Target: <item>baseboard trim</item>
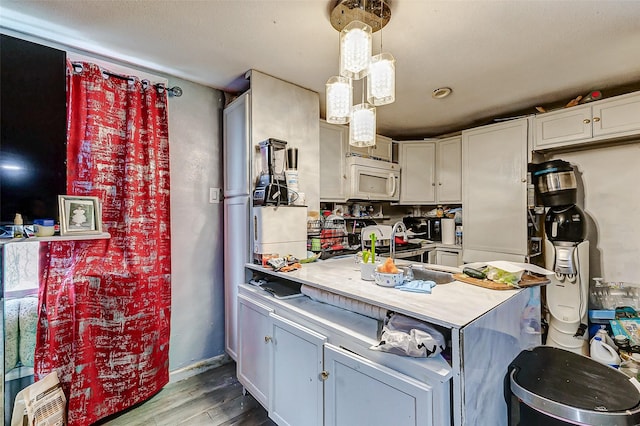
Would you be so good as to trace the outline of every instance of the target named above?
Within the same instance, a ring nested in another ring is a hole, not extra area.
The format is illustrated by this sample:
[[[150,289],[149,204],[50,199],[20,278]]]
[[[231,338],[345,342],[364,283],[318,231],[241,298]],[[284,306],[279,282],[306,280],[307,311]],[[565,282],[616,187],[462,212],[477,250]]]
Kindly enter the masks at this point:
[[[204,360],[195,363],[170,372],[169,375],[169,383],[174,383],[188,378],[201,373],[210,369],[216,368],[232,361],[232,360],[226,353],[221,355]]]

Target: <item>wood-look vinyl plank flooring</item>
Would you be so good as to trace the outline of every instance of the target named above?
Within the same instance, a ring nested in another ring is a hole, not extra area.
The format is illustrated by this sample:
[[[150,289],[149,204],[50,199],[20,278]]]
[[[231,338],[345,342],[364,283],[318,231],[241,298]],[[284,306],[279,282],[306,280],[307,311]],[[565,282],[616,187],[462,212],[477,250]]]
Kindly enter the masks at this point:
[[[266,411],[250,394],[242,395],[242,386],[236,378],[236,364],[232,362],[166,386],[158,393],[146,401],[126,411],[103,420],[95,425],[108,426],[207,426],[217,425],[232,426],[238,425],[255,426],[272,426],[276,424],[269,419]]]

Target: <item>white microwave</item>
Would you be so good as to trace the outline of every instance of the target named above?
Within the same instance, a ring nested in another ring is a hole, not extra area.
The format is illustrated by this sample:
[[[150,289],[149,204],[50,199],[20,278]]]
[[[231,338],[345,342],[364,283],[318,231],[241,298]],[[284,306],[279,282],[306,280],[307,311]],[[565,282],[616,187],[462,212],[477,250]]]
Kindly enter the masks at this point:
[[[394,163],[366,158],[351,156],[346,159],[348,186],[348,191],[347,198],[355,200],[390,201],[399,201],[399,187],[400,169],[399,165]]]

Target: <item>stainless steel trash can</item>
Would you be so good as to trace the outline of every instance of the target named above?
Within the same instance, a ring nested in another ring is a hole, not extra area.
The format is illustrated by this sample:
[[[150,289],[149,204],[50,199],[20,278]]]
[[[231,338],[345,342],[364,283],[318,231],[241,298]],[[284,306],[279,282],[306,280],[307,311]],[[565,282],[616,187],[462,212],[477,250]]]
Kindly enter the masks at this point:
[[[505,379],[505,397],[508,408],[508,424],[521,426],[591,425],[640,425],[640,392],[627,376],[613,368],[604,365],[589,358],[566,350],[548,346],[539,346],[529,350],[522,351],[509,366]]]

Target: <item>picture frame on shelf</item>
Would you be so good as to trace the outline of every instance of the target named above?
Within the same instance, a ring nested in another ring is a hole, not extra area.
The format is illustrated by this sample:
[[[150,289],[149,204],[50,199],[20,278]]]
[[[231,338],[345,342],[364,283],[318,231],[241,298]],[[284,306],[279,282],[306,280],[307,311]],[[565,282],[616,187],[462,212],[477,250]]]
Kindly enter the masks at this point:
[[[102,234],[102,226],[100,202],[99,197],[90,196],[59,195],[58,198],[60,221],[60,236],[87,234]]]

